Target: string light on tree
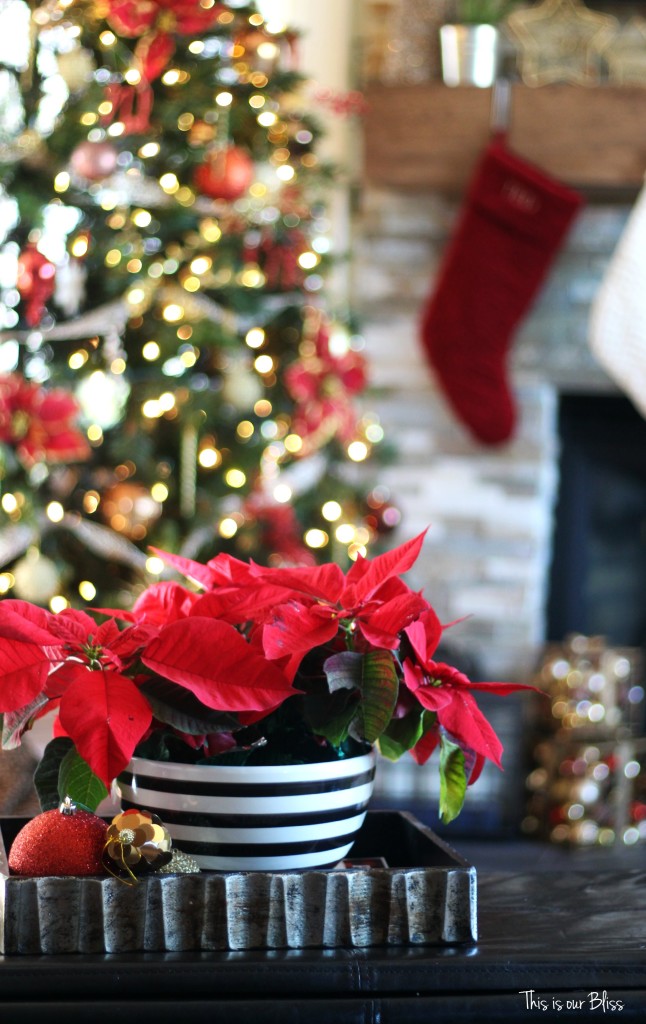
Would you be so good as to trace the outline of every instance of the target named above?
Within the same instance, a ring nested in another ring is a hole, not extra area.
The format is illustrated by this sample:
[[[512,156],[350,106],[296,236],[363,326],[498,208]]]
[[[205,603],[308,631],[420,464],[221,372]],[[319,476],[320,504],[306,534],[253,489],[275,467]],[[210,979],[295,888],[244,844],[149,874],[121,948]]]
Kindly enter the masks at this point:
[[[358,440],[349,443],[347,450],[348,457],[353,461],[358,462],[364,461],[369,456],[369,449],[365,442]]]
[[[325,502],[321,509],[322,514],[325,519],[330,522],[336,522],[341,516],[343,511],[341,506],[338,501],[331,500]]]
[[[225,517],[219,522],[218,531],[220,536],[226,539],[230,539],[234,537],[238,531],[238,524],[234,518],[230,517]]]
[[[315,549],[321,549],[325,547],[329,544],[329,536],[326,531],[316,528],[312,528],[307,530],[304,536],[304,540],[308,547]]]

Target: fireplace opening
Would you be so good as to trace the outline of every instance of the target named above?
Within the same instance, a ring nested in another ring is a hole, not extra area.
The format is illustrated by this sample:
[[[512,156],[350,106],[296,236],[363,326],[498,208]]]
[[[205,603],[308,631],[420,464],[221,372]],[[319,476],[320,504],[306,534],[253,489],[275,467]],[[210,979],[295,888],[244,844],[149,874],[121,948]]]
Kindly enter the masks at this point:
[[[555,513],[552,560],[547,601],[547,640],[558,642],[571,633],[603,636],[608,644],[646,648],[646,421],[628,399],[619,395],[561,394],[559,406],[559,490]]]

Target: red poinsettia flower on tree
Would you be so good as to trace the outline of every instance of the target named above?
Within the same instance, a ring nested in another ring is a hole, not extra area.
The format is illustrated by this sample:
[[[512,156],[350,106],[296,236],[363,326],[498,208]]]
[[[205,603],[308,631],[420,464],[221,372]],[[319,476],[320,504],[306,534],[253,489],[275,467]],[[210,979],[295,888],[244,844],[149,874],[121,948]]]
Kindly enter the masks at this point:
[[[253,238],[246,240],[242,255],[245,262],[257,264],[263,272],[268,288],[283,291],[287,291],[302,288],[305,277],[305,273],[299,262],[299,257],[308,247],[307,239],[301,231],[296,230],[286,231],[279,238],[273,230],[266,229],[254,233]]]
[[[348,442],[357,436],[358,415],[352,399],[366,388],[367,380],[366,362],[362,354],[350,350],[338,355],[332,351],[330,328],[322,321],[312,341],[312,352],[308,353],[288,367],[284,375],[285,385],[289,394],[297,404],[292,419],[292,430],[304,440],[302,454],[309,453],[327,442],[334,435],[343,442]]]
[[[20,254],[17,264],[16,286],[24,305],[24,317],[28,327],[35,327],[41,322],[46,310],[46,304],[52,295],[55,287],[56,267],[44,254],[40,252],[35,244],[29,243]]]
[[[28,468],[39,462],[60,462],[81,461],[87,458],[90,450],[86,439],[74,423],[79,410],[75,400],[69,392],[59,388],[49,390],[34,382],[27,381],[17,373],[0,377],[0,442],[12,447],[22,464]]]
[[[106,0],[105,18],[117,34],[127,38],[141,38],[135,49],[135,55],[138,59],[145,79],[152,82],[166,68],[175,48],[173,34],[181,35],[202,34],[214,23],[225,8],[223,4],[216,3],[211,6],[204,6],[196,0]]]

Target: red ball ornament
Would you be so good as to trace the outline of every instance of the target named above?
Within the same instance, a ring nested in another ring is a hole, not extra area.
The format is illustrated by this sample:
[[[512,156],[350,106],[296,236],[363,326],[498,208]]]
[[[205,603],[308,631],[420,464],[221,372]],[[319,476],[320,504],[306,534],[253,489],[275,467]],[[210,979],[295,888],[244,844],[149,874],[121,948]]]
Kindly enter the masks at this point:
[[[49,876],[86,876],[104,873],[102,858],[107,836],[107,824],[95,814],[77,809],[68,797],[58,809],[44,812],[36,816],[23,827],[15,838],[8,856],[9,869],[16,874],[36,877]]]
[[[225,148],[213,149],[207,155],[203,163],[197,167],[194,173],[194,183],[200,193],[214,199],[233,201],[244,194],[252,182],[254,174],[254,163],[246,150],[236,146],[230,146]]]
[[[118,153],[115,147],[108,141],[91,142],[87,140],[82,142],[75,148],[70,157],[70,167],[75,174],[91,181],[99,181],[109,176],[116,169]]]

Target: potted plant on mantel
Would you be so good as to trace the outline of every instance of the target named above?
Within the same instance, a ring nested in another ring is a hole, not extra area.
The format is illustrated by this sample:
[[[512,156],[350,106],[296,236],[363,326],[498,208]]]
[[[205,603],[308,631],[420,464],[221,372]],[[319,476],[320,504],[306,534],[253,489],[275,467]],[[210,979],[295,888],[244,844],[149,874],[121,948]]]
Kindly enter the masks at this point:
[[[517,0],[457,0],[454,21],[440,26],[440,41],[443,82],[450,86],[469,85],[488,88],[493,85],[498,75],[501,56],[501,35],[499,26],[517,4]]]
[[[475,782],[486,758],[500,766],[501,743],[474,700],[474,690],[505,694],[523,684],[471,682],[458,669],[433,659],[444,629],[429,602],[401,579],[417,560],[424,534],[370,560],[359,557],[346,574],[332,562],[316,567],[264,568],[221,553],[205,564],[157,552],[191,582],[162,581],[149,586],[129,612],[65,610],[56,614],[22,600],[4,599],[0,605],[0,710],[3,714],[3,747],[15,747],[37,717],[56,709],[54,737],[46,747],[35,780],[43,810],[56,807],[66,795],[86,809],[95,810],[118,778],[126,807],[138,806],[159,815],[176,842],[204,867],[218,869],[328,866],[344,858],[363,819],[372,789],[376,751],[395,760],[408,751],[420,765],[439,747],[440,813],[445,822],[459,814],[468,784]]]

